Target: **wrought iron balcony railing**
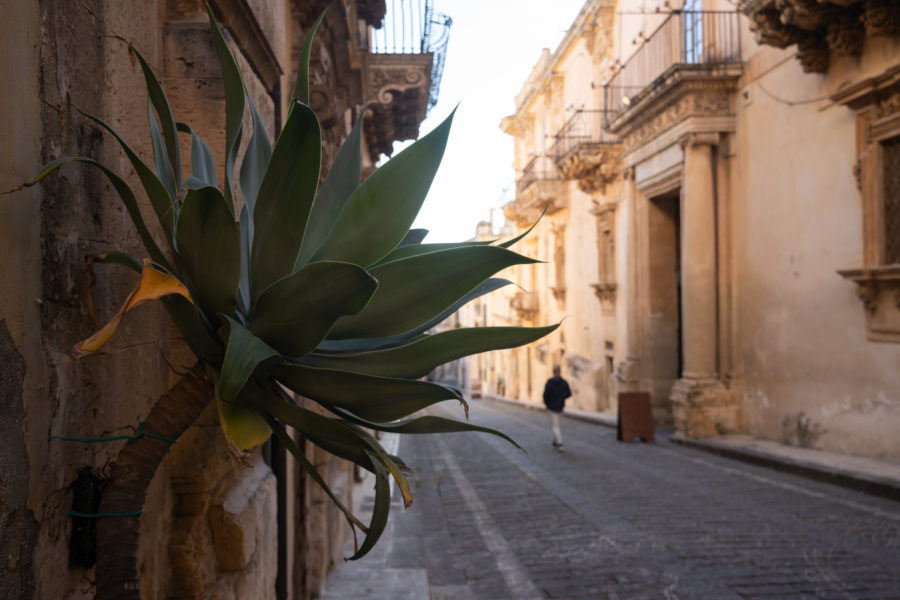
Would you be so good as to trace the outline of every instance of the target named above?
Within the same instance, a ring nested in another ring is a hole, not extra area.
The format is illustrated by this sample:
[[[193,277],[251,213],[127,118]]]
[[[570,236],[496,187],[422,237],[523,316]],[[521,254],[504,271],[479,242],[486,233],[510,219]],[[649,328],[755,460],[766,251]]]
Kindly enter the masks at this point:
[[[437,101],[452,21],[450,17],[434,10],[432,0],[386,0],[386,13],[380,27],[371,29],[367,39],[361,40],[361,44],[373,54],[432,54],[431,83],[429,92],[428,109],[434,106]]]
[[[605,87],[605,104],[607,111],[607,122],[634,104],[644,90],[650,88],[673,67],[704,68],[741,62],[739,13],[735,11],[673,11],[610,80]]]
[[[558,181],[560,178],[555,166],[555,162],[552,156],[546,155],[538,155],[531,159],[523,169],[521,174],[517,180],[517,193],[521,194],[523,191],[536,181]]]
[[[573,115],[563,126],[556,135],[556,141],[551,148],[550,153],[554,160],[558,162],[577,152],[604,145],[619,143],[619,139],[603,129],[603,125],[606,120],[605,110],[587,110],[583,109],[576,111]]]

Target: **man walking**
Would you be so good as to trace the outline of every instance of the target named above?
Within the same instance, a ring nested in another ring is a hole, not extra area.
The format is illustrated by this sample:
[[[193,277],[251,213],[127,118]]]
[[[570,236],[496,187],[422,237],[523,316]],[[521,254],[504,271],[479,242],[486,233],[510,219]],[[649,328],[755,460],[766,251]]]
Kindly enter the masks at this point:
[[[547,380],[543,394],[543,401],[548,410],[553,438],[553,447],[560,452],[564,451],[561,431],[560,418],[565,405],[565,399],[571,396],[571,392],[568,383],[560,376],[560,367],[557,365],[553,365],[553,377]]]

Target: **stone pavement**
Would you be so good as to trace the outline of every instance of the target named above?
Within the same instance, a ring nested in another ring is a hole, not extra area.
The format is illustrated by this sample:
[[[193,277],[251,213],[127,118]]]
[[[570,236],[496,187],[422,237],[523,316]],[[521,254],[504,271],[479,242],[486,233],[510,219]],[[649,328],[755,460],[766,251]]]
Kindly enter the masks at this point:
[[[398,504],[384,538],[369,557],[339,566],[329,578],[326,599],[450,600],[647,598],[772,599],[900,599],[900,502],[670,443],[663,434],[656,444],[617,444],[614,429],[571,418],[563,421],[567,453],[552,451],[546,414],[505,403],[475,400],[472,404],[472,422],[504,430],[527,449],[527,455],[497,437],[472,433],[402,438],[399,453],[415,471],[410,480],[415,501],[406,513]],[[818,465],[844,475],[841,482],[873,480],[876,490],[900,489],[896,465],[831,457],[742,438],[728,438],[704,443],[703,449],[737,456],[743,448],[751,460],[772,466],[794,462],[808,472]],[[441,406],[435,413],[450,413],[452,408]]]

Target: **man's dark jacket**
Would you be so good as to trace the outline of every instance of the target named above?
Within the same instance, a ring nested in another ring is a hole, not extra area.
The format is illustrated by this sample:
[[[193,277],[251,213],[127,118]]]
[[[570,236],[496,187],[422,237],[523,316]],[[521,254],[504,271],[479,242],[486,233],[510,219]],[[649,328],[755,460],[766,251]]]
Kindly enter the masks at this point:
[[[555,412],[562,412],[565,404],[565,399],[571,396],[571,392],[568,383],[560,376],[553,376],[546,382],[543,394],[543,400],[548,410]]]

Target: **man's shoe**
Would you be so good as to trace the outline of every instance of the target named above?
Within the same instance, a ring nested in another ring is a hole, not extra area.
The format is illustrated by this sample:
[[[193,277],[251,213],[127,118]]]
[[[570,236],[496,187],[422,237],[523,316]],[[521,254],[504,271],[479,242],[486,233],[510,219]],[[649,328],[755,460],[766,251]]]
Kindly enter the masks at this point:
[[[565,452],[565,450],[563,444],[554,444],[557,451],[558,451],[561,453]]]

